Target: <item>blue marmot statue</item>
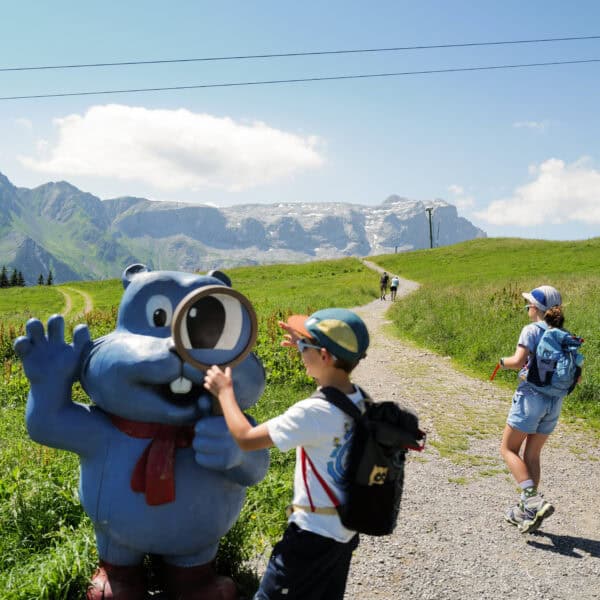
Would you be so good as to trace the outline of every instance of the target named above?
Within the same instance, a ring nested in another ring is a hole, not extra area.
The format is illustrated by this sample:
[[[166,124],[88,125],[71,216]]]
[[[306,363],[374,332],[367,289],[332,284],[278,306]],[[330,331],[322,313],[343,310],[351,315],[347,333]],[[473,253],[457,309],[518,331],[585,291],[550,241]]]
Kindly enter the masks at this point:
[[[204,372],[211,364],[232,365],[236,398],[243,410],[253,406],[263,392],[265,380],[263,365],[250,350],[256,338],[256,318],[249,302],[232,287],[228,276],[216,270],[204,275],[167,271],[151,271],[142,265],[132,265],[123,272],[123,292],[115,331],[92,341],[86,324],[75,327],[72,344],[65,343],[63,317],[54,314],[48,321],[46,333],[40,320],[29,319],[25,336],[19,337],[14,344],[30,383],[26,414],[28,434],[35,442],[77,453],[80,459],[80,499],[94,526],[100,563],[87,592],[88,600],[143,600],[146,596],[143,561],[146,554],[162,558],[168,597],[180,600],[230,600],[238,597],[234,581],[216,574],[213,565],[220,538],[227,533],[238,517],[244,500],[246,487],[258,483],[266,474],[269,460],[267,451],[242,452],[230,436],[216,400],[203,388]],[[72,385],[78,380],[92,401],[90,405],[72,402]]]

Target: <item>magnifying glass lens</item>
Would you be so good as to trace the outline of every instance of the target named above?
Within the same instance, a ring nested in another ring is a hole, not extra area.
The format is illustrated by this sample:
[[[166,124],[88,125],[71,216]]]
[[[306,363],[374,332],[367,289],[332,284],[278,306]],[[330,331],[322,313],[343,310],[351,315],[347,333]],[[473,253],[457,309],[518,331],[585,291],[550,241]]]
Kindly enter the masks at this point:
[[[213,297],[207,296],[193,303],[186,314],[185,323],[185,330],[188,335],[190,348],[214,348],[218,343],[223,333],[226,323],[226,314],[224,306],[220,301]]]
[[[256,340],[257,332],[257,321],[255,312],[248,299],[239,292],[225,286],[211,285],[196,289],[185,297],[175,309],[172,327],[172,334],[178,354],[187,362],[204,371],[213,364],[223,366],[233,366],[243,360],[251,350]]]

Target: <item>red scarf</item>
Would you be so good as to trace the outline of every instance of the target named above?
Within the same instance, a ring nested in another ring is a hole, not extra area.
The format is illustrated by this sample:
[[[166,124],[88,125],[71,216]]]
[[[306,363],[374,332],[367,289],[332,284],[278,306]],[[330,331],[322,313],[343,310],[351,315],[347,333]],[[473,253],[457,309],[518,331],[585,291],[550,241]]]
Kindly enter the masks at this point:
[[[174,475],[175,455],[176,448],[183,448],[190,447],[194,436],[194,428],[190,426],[178,426],[132,421],[111,414],[111,421],[120,431],[134,438],[152,438],[141,457],[137,460],[131,479],[131,487],[134,492],[145,492],[146,501],[147,505],[159,505],[175,501],[175,479]]]

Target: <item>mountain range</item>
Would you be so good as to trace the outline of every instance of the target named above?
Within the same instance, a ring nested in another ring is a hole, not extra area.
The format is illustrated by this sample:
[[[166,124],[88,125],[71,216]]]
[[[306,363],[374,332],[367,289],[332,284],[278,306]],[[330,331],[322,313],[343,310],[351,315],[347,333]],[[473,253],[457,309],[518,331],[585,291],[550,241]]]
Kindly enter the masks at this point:
[[[41,273],[45,278],[51,269],[55,282],[119,277],[125,266],[140,261],[151,268],[195,271],[236,266],[288,262],[304,262],[309,260],[390,253],[451,244],[479,237],[486,237],[486,233],[458,214],[455,206],[438,199],[426,203],[392,195],[381,204],[373,206],[336,202],[253,204],[224,207],[153,201],[132,196],[103,200],[64,181],[47,183],[32,189],[15,186],[0,172],[0,264],[22,272],[28,285],[35,284]]]

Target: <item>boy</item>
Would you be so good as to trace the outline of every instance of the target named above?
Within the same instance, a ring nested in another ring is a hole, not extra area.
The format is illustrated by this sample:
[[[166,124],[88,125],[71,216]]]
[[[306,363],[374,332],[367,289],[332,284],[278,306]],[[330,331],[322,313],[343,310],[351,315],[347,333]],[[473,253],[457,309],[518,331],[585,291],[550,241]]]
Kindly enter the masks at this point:
[[[276,446],[281,452],[296,447],[296,461],[292,510],[283,538],[276,544],[254,600],[273,600],[277,598],[311,600],[343,600],[352,553],[358,544],[358,534],[344,527],[332,503],[319,481],[320,476],[343,504],[345,497],[343,482],[345,462],[353,427],[353,419],[324,399],[310,397],[297,403],[281,415],[256,426],[250,424],[236,403],[229,367],[223,372],[215,365],[207,371],[204,386],[218,398],[229,430],[242,450],[254,450]],[[362,409],[363,397],[359,389],[352,384],[350,374],[365,354],[369,344],[369,334],[363,321],[354,313],[345,309],[330,308],[318,311],[310,316],[296,315],[279,324],[286,332],[282,346],[296,346],[301,354],[307,374],[315,379],[319,387],[336,387]],[[300,456],[303,447],[309,460],[303,463]]]

